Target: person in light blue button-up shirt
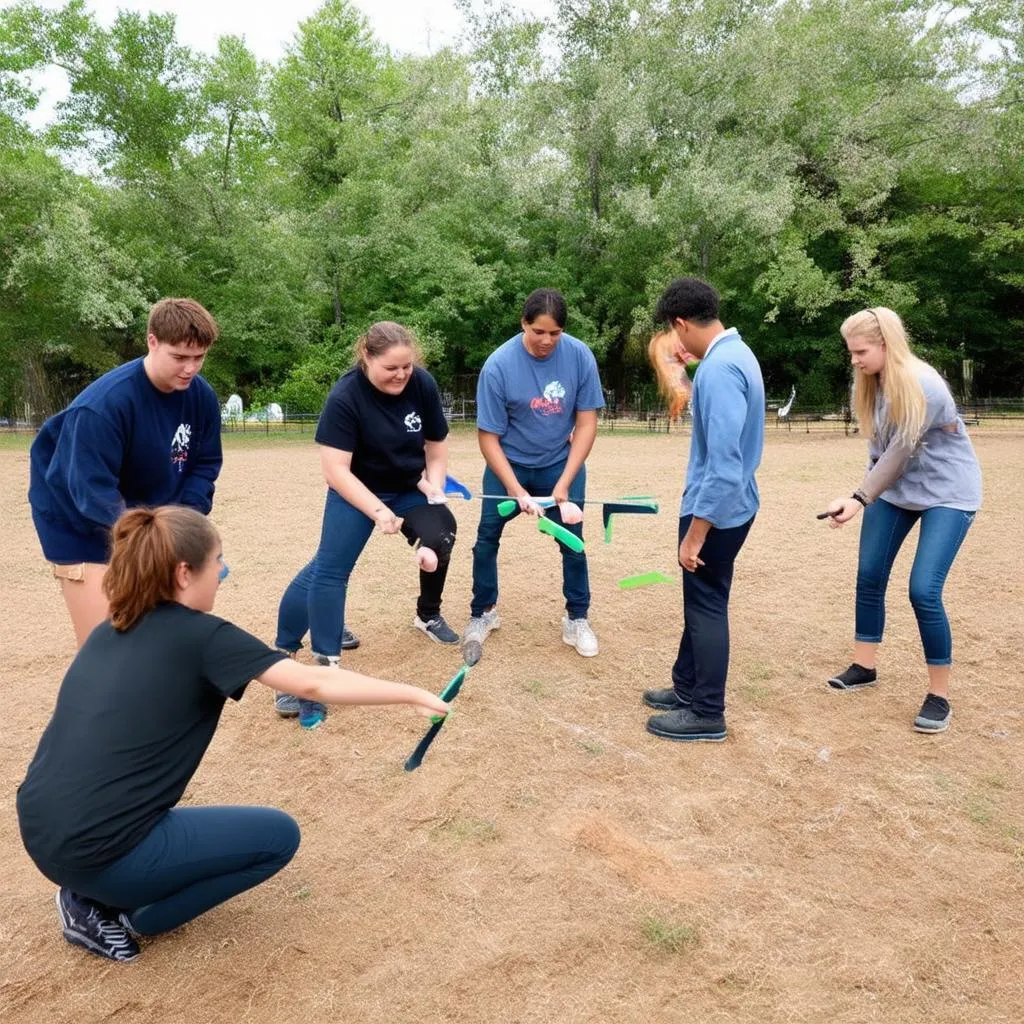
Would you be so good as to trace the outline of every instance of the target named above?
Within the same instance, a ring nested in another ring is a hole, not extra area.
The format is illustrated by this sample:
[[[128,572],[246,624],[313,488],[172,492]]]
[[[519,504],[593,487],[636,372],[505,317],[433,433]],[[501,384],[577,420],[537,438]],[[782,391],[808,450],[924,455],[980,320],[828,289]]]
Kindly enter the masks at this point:
[[[679,523],[679,563],[683,569],[684,628],[672,676],[673,686],[645,691],[645,704],[664,713],[650,717],[647,730],[663,738],[684,741],[720,741],[726,738],[725,692],[729,655],[728,604],[734,564],[760,506],[755,474],[761,459],[764,437],[764,388],[759,362],[734,328],[725,329],[719,317],[719,296],[709,284],[696,278],[679,278],[668,287],[658,303],[655,320],[674,331],[678,344],[676,356],[681,363],[701,359],[695,376],[691,404],[693,431]]]

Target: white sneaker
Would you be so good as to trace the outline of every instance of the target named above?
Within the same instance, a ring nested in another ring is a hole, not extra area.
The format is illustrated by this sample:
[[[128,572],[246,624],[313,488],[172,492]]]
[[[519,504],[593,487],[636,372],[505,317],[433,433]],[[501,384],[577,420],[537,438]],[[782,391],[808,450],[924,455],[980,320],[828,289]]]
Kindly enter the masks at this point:
[[[594,657],[599,653],[598,641],[586,618],[571,620],[567,615],[562,618],[562,634],[563,642],[574,647],[579,654],[584,657]]]

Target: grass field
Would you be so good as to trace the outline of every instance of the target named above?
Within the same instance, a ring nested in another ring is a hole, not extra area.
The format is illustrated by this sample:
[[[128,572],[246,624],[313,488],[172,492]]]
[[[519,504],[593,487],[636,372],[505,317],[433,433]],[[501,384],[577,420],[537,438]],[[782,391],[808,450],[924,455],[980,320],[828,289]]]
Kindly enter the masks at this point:
[[[521,519],[507,528],[500,561],[502,621],[420,771],[406,775],[401,765],[423,732],[423,720],[406,711],[338,710],[313,734],[274,717],[271,692],[256,684],[225,716],[186,802],[273,804],[297,817],[304,834],[296,860],[266,885],[147,945],[135,965],[109,965],[65,944],[57,926],[51,889],[21,849],[12,801],[74,649],[70,623],[38,550],[25,502],[27,443],[0,442],[5,612],[0,853],[6,866],[0,920],[0,1021],[19,1024],[159,1022],[163,1024],[313,1024],[674,1022],[1018,1024],[1024,1017],[1024,723],[1019,664],[1024,642],[1024,589],[1013,567],[1024,536],[1024,436],[978,431],[975,441],[985,474],[985,502],[945,588],[954,637],[953,721],[948,734],[925,738],[910,729],[926,688],[920,644],[906,592],[913,533],[893,575],[878,688],[848,695],[829,691],[823,680],[850,661],[856,529],[831,531],[813,515],[859,482],[866,446],[855,438],[770,431],[760,478],[763,507],[738,564],[733,594],[728,742],[720,745],[673,745],[645,734],[641,689],[666,683],[682,625],[677,586],[619,591],[617,579],[653,569],[675,575],[676,508],[687,454],[681,435],[601,435],[588,465],[592,494],[656,494],[661,516],[619,520],[608,546],[594,516],[587,533],[599,658],[584,660],[560,641],[560,573],[554,544]],[[217,612],[272,642],[277,602],[290,577],[312,554],[319,531],[323,489],[309,435],[285,442],[231,435],[214,511],[232,574],[220,594]],[[459,657],[413,631],[415,569],[403,538],[373,537],[353,577],[347,617],[364,642],[345,665],[440,690]],[[466,623],[477,504],[453,504],[461,528],[443,609],[456,630]],[[450,471],[475,487],[483,466],[471,433],[456,433]]]

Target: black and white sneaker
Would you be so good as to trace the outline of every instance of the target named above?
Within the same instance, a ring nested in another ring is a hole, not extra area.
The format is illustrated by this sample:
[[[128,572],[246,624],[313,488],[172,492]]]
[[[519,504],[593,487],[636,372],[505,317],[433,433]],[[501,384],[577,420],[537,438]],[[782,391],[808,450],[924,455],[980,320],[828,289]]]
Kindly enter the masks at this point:
[[[944,731],[948,728],[951,716],[951,708],[948,699],[928,692],[918,715],[913,722],[915,731],[926,733],[936,733]]]
[[[64,887],[56,893],[55,900],[65,939],[70,943],[83,948],[95,954],[117,962],[129,962],[135,960],[141,952],[137,942],[115,918],[108,917],[105,909],[95,902],[79,896]]]
[[[417,615],[414,619],[413,626],[421,631],[434,641],[446,645],[457,645],[460,641],[459,636],[452,630],[443,617],[439,615],[425,622]]]
[[[868,669],[854,662],[843,672],[834,676],[828,680],[828,686],[838,690],[855,690],[875,685],[877,681],[877,673],[875,669]]]

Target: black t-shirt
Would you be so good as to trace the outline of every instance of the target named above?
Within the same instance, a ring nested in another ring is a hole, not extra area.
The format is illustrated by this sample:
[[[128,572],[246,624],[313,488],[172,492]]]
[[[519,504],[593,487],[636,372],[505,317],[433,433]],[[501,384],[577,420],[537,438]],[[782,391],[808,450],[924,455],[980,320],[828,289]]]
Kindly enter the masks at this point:
[[[286,656],[230,623],[176,603],[161,604],[126,632],[117,632],[107,620],[93,631],[64,676],[54,712],[16,797],[24,848],[42,869],[100,870],[136,847],[164,813],[177,804],[212,739],[226,698],[240,699],[249,681]]]
[[[425,467],[424,441],[443,441],[449,433],[437,384],[426,370],[416,366],[402,393],[392,396],[375,388],[358,366],[342,376],[331,391],[320,416],[315,438],[316,443],[352,453],[351,472],[375,494],[393,494],[414,490]]]

